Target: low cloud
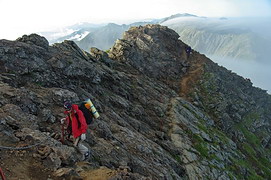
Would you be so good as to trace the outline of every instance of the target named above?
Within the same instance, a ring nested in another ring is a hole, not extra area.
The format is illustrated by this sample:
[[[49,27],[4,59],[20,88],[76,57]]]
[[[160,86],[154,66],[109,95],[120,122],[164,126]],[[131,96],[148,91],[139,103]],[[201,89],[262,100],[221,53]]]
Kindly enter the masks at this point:
[[[271,82],[270,84],[271,73],[270,68],[271,70],[271,63],[265,62],[260,62],[244,60],[239,60],[235,59],[235,60],[228,58],[223,58],[211,56],[209,56],[210,59],[222,66],[232,71],[245,78],[249,78],[253,84],[253,86],[258,87],[264,90],[267,90],[270,95],[271,91]]]

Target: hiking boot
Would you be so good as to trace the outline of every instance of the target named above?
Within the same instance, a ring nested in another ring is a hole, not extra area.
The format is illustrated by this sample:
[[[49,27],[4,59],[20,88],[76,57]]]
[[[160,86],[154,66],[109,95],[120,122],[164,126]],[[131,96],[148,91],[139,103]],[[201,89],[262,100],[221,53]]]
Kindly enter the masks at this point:
[[[90,154],[90,151],[86,152],[83,156],[83,161],[89,158]]]

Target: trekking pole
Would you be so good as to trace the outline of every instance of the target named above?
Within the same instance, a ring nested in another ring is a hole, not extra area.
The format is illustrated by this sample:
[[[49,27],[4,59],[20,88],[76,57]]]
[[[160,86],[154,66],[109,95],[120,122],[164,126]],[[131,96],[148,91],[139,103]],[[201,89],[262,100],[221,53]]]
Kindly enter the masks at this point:
[[[63,145],[64,143],[64,124],[61,124],[61,130],[62,132],[61,137],[61,141]]]
[[[6,180],[6,179],[2,170],[0,166],[0,172],[1,178],[2,180]]]

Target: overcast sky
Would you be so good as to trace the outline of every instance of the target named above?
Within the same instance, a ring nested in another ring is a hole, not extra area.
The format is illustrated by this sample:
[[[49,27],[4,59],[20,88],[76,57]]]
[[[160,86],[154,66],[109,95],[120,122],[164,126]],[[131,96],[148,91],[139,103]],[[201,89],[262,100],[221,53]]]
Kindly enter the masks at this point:
[[[10,39],[12,40],[23,35],[42,31],[46,31],[80,22],[103,23],[108,22],[123,23],[136,20],[145,19],[166,17],[178,13],[191,13],[199,16],[216,17],[249,16],[271,16],[271,0],[0,0],[0,39]]]

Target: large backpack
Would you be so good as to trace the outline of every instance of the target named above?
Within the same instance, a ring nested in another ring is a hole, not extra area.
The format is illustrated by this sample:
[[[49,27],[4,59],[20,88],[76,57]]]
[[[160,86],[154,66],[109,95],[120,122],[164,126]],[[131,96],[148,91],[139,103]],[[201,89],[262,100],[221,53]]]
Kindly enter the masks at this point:
[[[85,107],[85,102],[81,103],[79,106],[78,104],[79,110],[81,110],[86,120],[87,125],[91,124],[93,120],[94,117],[92,112]],[[68,128],[67,126],[67,131],[69,135],[69,137],[72,133],[72,126],[70,121]],[[80,123],[78,114],[76,112],[75,115],[77,120],[78,126],[79,129],[81,127],[81,123]]]
[[[87,125],[91,124],[93,120],[93,115],[91,111],[85,107],[85,103],[81,103],[79,106],[79,111],[80,109],[83,113],[86,120]],[[78,116],[76,113],[77,118],[78,120]]]
[[[79,110],[81,110],[85,118],[87,125],[91,124],[93,120],[94,116],[92,112],[88,109],[85,106],[85,102],[82,102],[82,103],[78,105]],[[79,118],[77,113],[75,113],[76,118],[78,123],[78,128],[82,127],[81,126],[81,122],[80,124]],[[68,128],[68,131],[71,133],[72,130],[71,123]]]

